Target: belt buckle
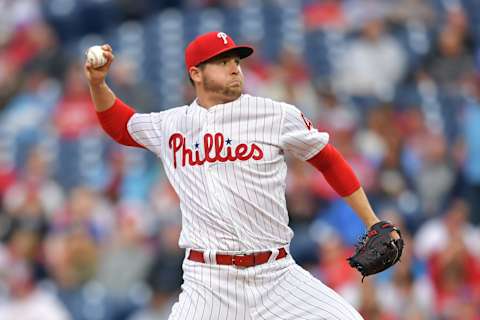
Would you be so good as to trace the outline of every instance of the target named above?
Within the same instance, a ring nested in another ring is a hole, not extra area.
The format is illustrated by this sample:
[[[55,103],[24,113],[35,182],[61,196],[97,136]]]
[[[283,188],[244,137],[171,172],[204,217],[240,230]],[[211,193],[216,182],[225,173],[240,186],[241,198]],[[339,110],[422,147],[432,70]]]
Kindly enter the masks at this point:
[[[255,254],[241,254],[239,255],[233,255],[232,258],[232,264],[238,268],[243,269],[250,267],[255,266]],[[247,262],[248,265],[241,265],[244,261]],[[250,261],[247,259],[252,259],[250,264]]]

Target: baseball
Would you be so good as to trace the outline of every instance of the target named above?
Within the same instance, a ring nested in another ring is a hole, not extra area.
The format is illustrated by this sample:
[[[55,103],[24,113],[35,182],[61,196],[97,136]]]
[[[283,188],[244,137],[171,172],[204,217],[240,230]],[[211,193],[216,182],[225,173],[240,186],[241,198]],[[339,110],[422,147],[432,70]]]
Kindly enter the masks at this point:
[[[101,46],[96,45],[89,48],[86,52],[86,58],[87,60],[93,68],[98,68],[104,66],[107,61],[108,60],[104,57],[103,52],[104,52]]]

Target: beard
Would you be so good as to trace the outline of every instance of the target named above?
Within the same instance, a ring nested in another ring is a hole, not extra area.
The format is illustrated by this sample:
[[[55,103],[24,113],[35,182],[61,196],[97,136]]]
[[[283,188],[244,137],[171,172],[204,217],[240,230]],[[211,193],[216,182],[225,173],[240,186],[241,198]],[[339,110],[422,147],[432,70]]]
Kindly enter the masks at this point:
[[[217,94],[219,96],[223,97],[228,100],[234,100],[238,98],[242,94],[243,88],[243,80],[239,79],[240,83],[230,84],[221,84],[211,79],[209,79],[203,75],[203,82],[205,91]]]

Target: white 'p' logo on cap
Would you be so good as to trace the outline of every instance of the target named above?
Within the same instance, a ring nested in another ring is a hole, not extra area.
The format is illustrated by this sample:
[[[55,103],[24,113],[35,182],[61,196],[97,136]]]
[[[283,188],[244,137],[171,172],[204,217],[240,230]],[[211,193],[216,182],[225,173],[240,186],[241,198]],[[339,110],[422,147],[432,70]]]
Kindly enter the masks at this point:
[[[227,39],[227,35],[223,32],[219,32],[218,34],[217,32],[217,38],[219,38],[223,39],[224,44],[226,45],[228,43]]]

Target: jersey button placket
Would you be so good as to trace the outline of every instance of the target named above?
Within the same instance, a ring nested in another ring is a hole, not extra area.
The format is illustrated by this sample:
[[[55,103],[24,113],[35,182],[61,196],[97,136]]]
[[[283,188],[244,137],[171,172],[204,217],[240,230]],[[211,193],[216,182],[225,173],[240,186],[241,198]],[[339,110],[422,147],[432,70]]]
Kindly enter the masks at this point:
[[[202,137],[206,136],[204,135],[208,133],[209,133],[213,136],[215,134],[213,126],[214,122],[214,116],[215,116],[211,109],[210,109],[208,110],[207,111],[206,118],[203,134],[202,132]],[[210,169],[212,167],[212,163],[206,161],[205,163],[205,167],[206,169]],[[209,177],[209,181],[210,183],[210,179]],[[209,154],[212,155],[212,153]]]
[[[218,181],[214,178],[217,177],[215,170],[217,170],[217,165],[222,168],[219,170],[224,170],[222,166],[224,166],[228,163],[222,163],[215,165],[209,162],[205,162],[206,165],[205,170],[206,181],[207,181],[208,192],[212,197],[211,202],[216,210],[215,210],[219,216],[218,218],[225,221],[225,227],[230,229],[229,232],[236,234],[239,239],[241,238],[240,236],[241,232],[236,228],[236,224],[234,223],[229,215],[225,213],[225,208],[226,206],[223,192],[220,187]],[[218,118],[215,124],[215,107],[208,109],[206,119],[206,123],[203,134],[209,133],[213,135],[221,131],[218,124]],[[211,155],[214,155],[212,151]]]
[[[219,199],[220,194],[219,190],[216,186],[216,184],[210,173],[211,170],[215,170],[214,164],[210,162],[205,162],[205,166],[207,182],[209,191],[209,194],[214,195],[215,199]],[[216,133],[214,128],[215,112],[214,107],[207,110],[206,121],[206,126],[205,124],[203,135],[210,133],[213,137]],[[221,209],[218,205],[217,201],[215,201],[217,209]],[[209,154],[212,155],[212,153]]]
[[[213,114],[207,110],[202,108],[202,114],[201,121],[204,123],[201,125],[201,129],[197,138],[201,155],[203,159],[206,159],[206,154],[205,143],[204,138],[207,133],[212,133]],[[203,170],[203,176],[205,177],[206,197],[210,198],[209,202],[214,204],[214,208],[217,208],[216,201],[215,202],[216,197],[214,185],[212,182],[212,179],[210,175],[209,170],[211,166],[211,162],[205,161],[201,167],[201,170]]]

